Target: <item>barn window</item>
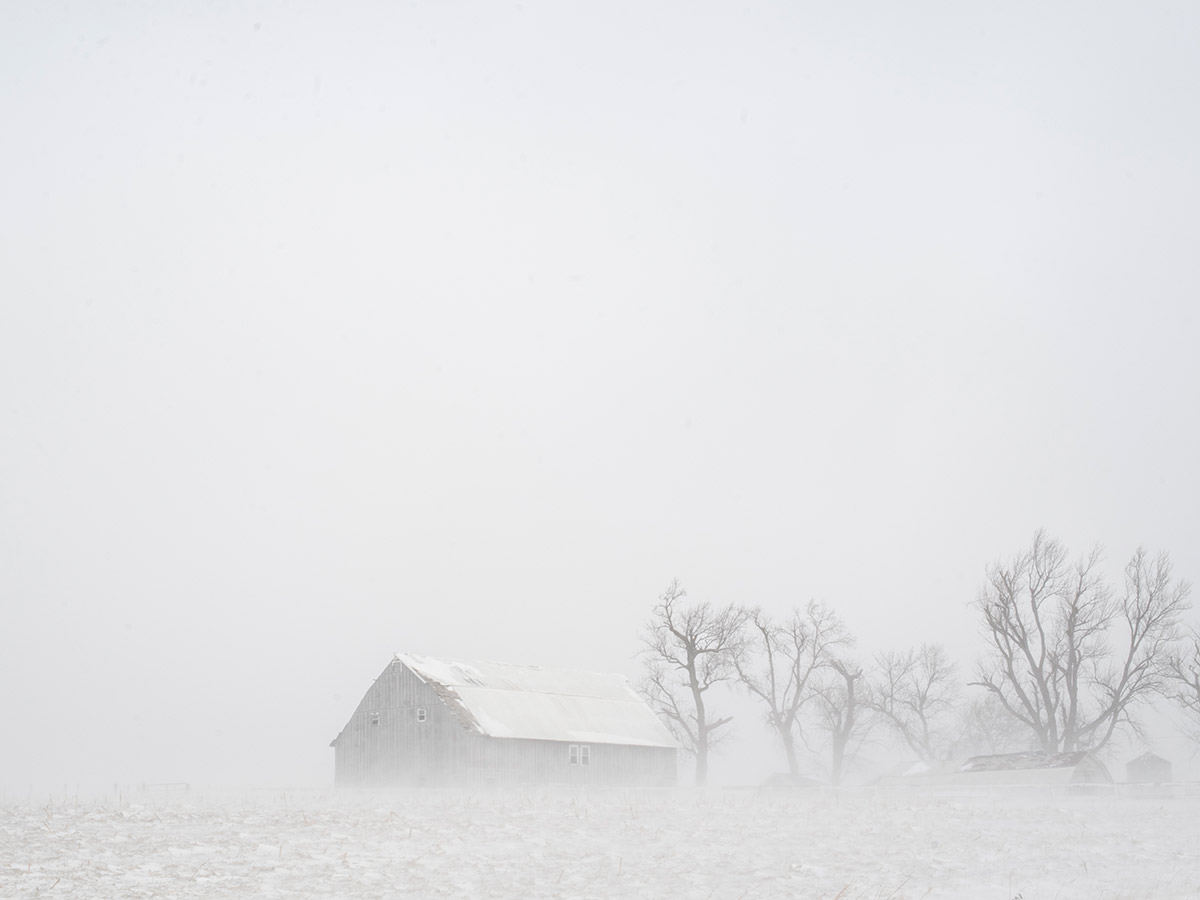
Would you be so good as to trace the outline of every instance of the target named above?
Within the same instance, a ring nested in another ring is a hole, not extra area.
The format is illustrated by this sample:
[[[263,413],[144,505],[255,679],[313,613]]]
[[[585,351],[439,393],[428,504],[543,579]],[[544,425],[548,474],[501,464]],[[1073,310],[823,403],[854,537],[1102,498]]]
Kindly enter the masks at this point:
[[[580,764],[584,766],[590,766],[590,745],[580,745]]]
[[[568,761],[570,766],[577,766],[580,762],[580,745],[570,744],[568,750]]]
[[[417,722],[425,722],[427,718],[427,710],[424,708],[419,708],[416,710],[417,718]]]
[[[380,723],[380,713],[376,711],[370,713],[370,724],[373,726],[378,726]]]

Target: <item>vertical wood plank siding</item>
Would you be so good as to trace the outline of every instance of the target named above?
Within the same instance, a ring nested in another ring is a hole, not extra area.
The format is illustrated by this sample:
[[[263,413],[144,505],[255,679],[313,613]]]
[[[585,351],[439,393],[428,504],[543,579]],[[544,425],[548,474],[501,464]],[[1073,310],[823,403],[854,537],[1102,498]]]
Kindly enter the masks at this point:
[[[399,661],[392,662],[376,680],[335,742],[335,785],[342,786],[556,783],[633,786],[673,785],[676,781],[676,749],[670,748],[590,743],[590,765],[569,765],[568,742],[487,737],[466,729],[431,689]],[[427,719],[418,721],[418,709],[426,709]],[[370,724],[377,712],[378,724]]]

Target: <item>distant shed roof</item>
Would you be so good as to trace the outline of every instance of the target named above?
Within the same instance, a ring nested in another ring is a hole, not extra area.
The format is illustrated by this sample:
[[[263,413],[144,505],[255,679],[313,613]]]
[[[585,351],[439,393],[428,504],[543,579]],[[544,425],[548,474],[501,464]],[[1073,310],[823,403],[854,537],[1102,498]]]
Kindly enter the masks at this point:
[[[623,676],[618,675],[483,662],[470,663],[397,653],[394,658],[430,686],[468,729],[493,737],[646,746],[677,747],[670,733]]]
[[[1129,762],[1133,764],[1144,764],[1148,763],[1155,764],[1170,764],[1170,761],[1149,751],[1147,751]]]

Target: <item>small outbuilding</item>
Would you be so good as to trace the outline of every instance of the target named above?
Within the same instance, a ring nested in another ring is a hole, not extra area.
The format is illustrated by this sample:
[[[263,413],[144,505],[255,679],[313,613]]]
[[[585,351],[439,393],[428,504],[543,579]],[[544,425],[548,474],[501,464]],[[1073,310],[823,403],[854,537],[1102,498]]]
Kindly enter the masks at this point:
[[[1169,783],[1173,780],[1172,763],[1167,760],[1148,751],[1128,762],[1126,766],[1126,782],[1137,784],[1158,784]]]
[[[340,786],[558,783],[635,786],[672,785],[676,782],[677,744],[668,730],[623,676],[493,663],[469,663],[397,653],[373,684],[331,746],[335,749],[335,785]]]

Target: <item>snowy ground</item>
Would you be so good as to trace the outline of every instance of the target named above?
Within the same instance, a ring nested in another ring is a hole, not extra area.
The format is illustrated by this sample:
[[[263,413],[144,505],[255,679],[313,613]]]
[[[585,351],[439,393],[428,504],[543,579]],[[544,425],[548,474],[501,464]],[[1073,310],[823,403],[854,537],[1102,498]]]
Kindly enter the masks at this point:
[[[1039,900],[1200,897],[1200,797],[918,796],[870,791],[776,794],[731,790],[490,793],[413,792],[370,796],[266,792],[237,796],[195,790],[170,798],[146,794],[86,803],[25,799],[0,801],[0,897],[177,898],[255,897],[688,898],[726,900],[772,898]]]

